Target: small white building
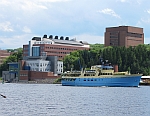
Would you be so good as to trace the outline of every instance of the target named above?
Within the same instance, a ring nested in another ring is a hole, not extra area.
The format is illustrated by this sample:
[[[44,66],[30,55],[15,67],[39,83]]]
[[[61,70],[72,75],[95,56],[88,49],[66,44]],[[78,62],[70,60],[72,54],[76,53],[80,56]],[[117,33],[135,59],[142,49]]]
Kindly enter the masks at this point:
[[[44,52],[44,55],[40,56],[39,57],[36,53],[34,56],[30,56],[24,57],[23,58],[25,61],[25,66],[32,71],[48,72],[52,72],[56,75],[58,74],[62,74],[63,72],[63,61],[59,61],[57,56],[47,56]]]

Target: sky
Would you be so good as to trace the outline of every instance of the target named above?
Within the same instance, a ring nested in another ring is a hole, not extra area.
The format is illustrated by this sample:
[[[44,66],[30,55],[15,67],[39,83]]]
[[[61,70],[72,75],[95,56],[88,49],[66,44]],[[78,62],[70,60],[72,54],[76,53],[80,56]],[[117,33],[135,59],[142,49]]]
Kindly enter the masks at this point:
[[[70,39],[75,38],[79,41],[85,41],[91,44],[99,43],[100,44],[104,44],[104,32],[107,27],[121,26],[125,25],[126,26],[131,26],[140,27],[144,29],[144,43],[146,44],[150,43],[150,1],[146,0],[0,0],[0,49],[13,49],[23,47],[23,45],[28,43],[33,37],[42,37],[46,34],[47,36],[51,35],[55,36],[59,36],[69,37]]]

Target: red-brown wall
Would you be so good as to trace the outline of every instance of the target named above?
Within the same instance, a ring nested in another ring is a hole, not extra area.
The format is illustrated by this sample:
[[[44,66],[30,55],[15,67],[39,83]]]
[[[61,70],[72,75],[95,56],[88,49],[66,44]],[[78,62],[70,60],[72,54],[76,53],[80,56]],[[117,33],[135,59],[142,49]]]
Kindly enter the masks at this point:
[[[27,70],[20,70],[20,76],[19,80],[24,80],[28,81],[29,80],[28,76],[29,78],[29,71]]]
[[[30,80],[33,81],[37,79],[45,79],[58,78],[58,76],[54,76],[53,72],[40,72],[34,71],[30,71]]]
[[[128,26],[121,26],[117,27],[114,27],[106,28],[105,37],[105,46],[123,46],[127,47],[132,46],[136,46],[140,44],[144,44],[144,37],[143,28]],[[114,35],[113,36],[110,34],[113,34],[116,33],[115,37],[113,37]],[[116,42],[111,42],[114,41]],[[130,35],[131,34],[133,35]]]
[[[58,76],[54,76],[53,72],[42,72],[32,71],[24,70],[20,70],[20,79],[18,80],[22,80],[33,81],[37,79],[54,79],[58,78]]]

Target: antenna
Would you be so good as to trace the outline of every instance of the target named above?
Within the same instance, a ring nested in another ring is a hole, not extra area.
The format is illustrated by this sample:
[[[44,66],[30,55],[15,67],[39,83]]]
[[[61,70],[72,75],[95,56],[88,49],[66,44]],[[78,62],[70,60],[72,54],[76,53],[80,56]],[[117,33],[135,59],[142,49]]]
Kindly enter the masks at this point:
[[[100,59],[99,57],[100,61],[100,63],[104,64],[103,63],[103,59],[100,55]]]

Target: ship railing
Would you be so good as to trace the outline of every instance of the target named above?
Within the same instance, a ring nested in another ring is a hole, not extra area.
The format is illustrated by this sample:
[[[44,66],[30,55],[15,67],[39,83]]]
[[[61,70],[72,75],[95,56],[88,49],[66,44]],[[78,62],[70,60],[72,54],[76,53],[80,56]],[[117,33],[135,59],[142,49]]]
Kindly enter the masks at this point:
[[[72,73],[81,73],[81,71],[72,71]]]
[[[86,70],[85,73],[96,73],[96,70]]]
[[[129,75],[128,71],[124,72],[114,72],[114,75]]]

